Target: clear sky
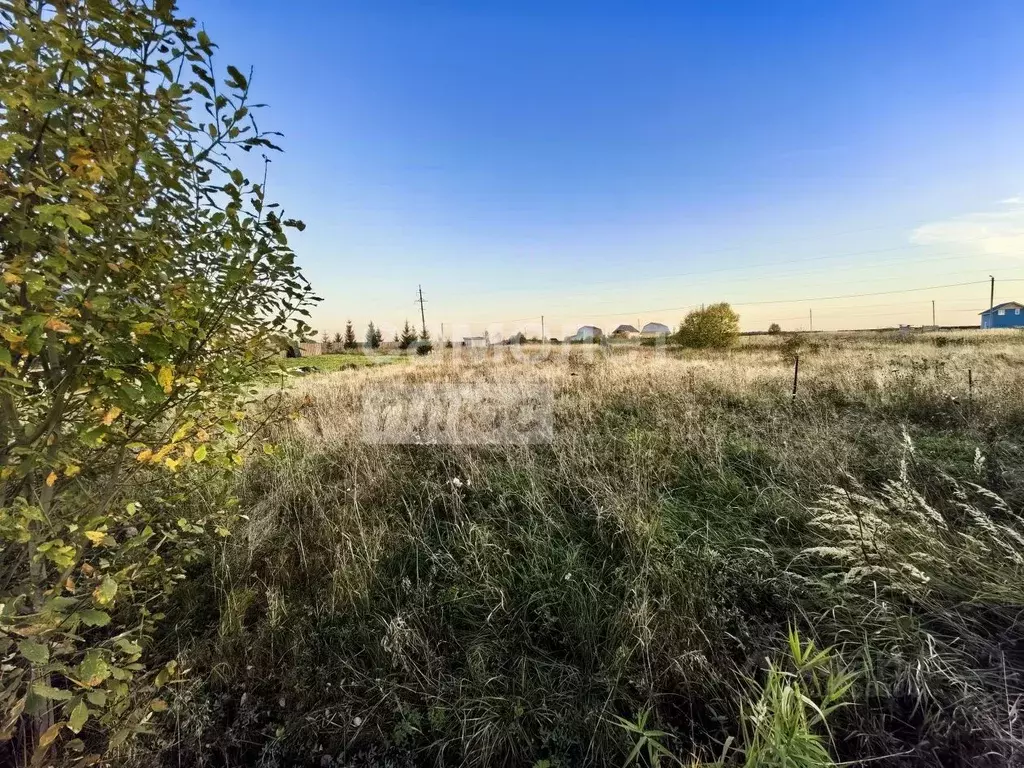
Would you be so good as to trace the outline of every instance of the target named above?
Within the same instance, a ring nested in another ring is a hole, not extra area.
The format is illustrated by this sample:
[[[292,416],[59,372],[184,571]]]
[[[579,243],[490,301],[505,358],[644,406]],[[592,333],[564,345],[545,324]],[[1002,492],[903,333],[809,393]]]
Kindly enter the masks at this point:
[[[255,99],[269,103],[260,126],[283,131],[285,153],[273,159],[268,192],[309,227],[293,241],[307,275],[325,301],[313,314],[316,327],[334,334],[350,317],[361,331],[371,318],[390,332],[420,312],[412,300],[422,283],[432,333],[504,332],[537,332],[544,313],[547,335],[565,335],[584,322],[605,326],[654,320],[675,326],[690,305],[725,300],[736,304],[744,328],[806,328],[813,309],[815,329],[929,323],[934,299],[940,324],[973,323],[988,304],[988,274],[996,274],[996,301],[1024,296],[1024,2],[979,0],[591,2],[392,2],[388,0],[183,0],[182,10],[197,17],[221,50],[221,65],[255,66]]]

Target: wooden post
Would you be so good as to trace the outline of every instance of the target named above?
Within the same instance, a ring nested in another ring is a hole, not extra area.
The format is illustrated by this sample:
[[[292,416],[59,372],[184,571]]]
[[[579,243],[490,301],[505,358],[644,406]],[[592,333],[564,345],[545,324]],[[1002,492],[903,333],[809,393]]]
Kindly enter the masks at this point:
[[[794,401],[797,394],[798,384],[799,362],[799,355],[795,355],[794,368],[793,382],[792,389],[792,397]]]
[[[972,370],[968,369],[969,398],[969,402],[971,402],[973,398],[973,381]]]

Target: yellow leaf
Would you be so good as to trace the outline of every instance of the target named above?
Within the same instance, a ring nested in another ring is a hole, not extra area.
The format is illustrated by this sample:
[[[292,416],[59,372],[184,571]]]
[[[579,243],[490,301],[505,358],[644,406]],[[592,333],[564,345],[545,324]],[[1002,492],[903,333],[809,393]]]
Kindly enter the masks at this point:
[[[147,448],[139,453],[136,458],[138,462],[143,462],[147,461],[151,459],[153,455],[153,451]]]
[[[95,545],[99,545],[103,542],[106,537],[106,534],[100,531],[91,530],[85,532],[85,536]]]
[[[48,330],[60,333],[67,333],[71,331],[71,326],[57,318],[51,318],[46,323],[44,327]]]
[[[201,443],[209,441],[209,435],[205,429],[199,429],[195,436],[196,440]]]
[[[76,335],[72,335],[66,338],[67,344],[79,344],[82,340],[81,336]]]
[[[78,465],[71,464],[66,467],[64,473],[66,477],[70,478],[75,476],[80,473],[81,469]]]
[[[54,724],[41,734],[38,745],[39,749],[46,749],[57,737],[64,726],[64,722],[63,721]]]
[[[168,706],[166,702],[160,699],[153,699],[150,703],[151,709],[155,712],[162,712],[167,710]]]
[[[148,334],[151,330],[153,326],[153,322],[140,322],[135,325],[133,329],[136,334],[141,336]]]
[[[3,280],[5,284],[10,285],[14,285],[18,284],[22,282],[22,278],[16,274],[9,272],[4,272],[3,276]]]
[[[54,485],[58,478],[57,474],[55,472],[51,471],[47,477],[45,482],[48,487],[52,487]]]
[[[17,344],[25,340],[26,336],[19,334],[9,327],[6,326],[0,329],[0,335],[2,335],[4,339],[13,344]]]
[[[158,382],[163,388],[165,394],[170,394],[172,390],[173,380],[173,372],[171,368],[167,366],[162,366],[159,371],[157,378]]]
[[[151,461],[154,463],[160,463],[169,455],[174,448],[173,444],[167,444],[158,450],[152,457]]]
[[[102,420],[104,425],[109,426],[115,421],[122,412],[121,408],[117,406],[113,406],[107,411]]]
[[[74,150],[69,159],[72,164],[77,166],[90,165],[94,163],[93,157],[91,152],[88,148],[80,147]]]
[[[164,462],[168,469],[172,471],[176,471],[182,459],[175,459],[167,458]]]

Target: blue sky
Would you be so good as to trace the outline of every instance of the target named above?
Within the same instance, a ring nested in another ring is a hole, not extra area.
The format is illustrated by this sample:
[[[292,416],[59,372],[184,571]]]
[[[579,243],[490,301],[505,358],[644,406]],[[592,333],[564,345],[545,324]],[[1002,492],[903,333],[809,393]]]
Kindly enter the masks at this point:
[[[419,313],[412,300],[420,283],[428,299],[428,323],[435,335],[444,321],[450,333],[534,331],[545,313],[549,335],[572,331],[577,324],[661,321],[675,326],[689,305],[725,300],[735,302],[747,329],[779,320],[785,328],[806,327],[809,307],[819,328],[929,322],[931,299],[938,301],[940,323],[974,322],[987,303],[987,274],[997,274],[997,300],[1024,296],[1024,242],[1024,3],[904,0],[805,2],[350,2],[186,0],[181,9],[197,17],[221,50],[221,65],[255,66],[255,98],[269,104],[260,126],[283,131],[285,153],[273,159],[268,191],[309,226],[294,242],[304,269],[325,301],[313,315],[317,328],[339,331],[349,317],[361,328],[372,319],[389,331]],[[975,281],[979,284],[901,294],[882,292]],[[883,295],[805,302],[783,300],[861,294]]]

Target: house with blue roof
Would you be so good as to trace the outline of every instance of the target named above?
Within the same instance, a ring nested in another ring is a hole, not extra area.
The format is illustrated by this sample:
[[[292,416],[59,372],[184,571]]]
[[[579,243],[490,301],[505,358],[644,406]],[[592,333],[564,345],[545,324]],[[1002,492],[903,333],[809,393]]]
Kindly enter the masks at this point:
[[[1024,328],[1024,305],[1016,302],[1005,302],[994,306],[980,314],[982,329],[998,328]]]

